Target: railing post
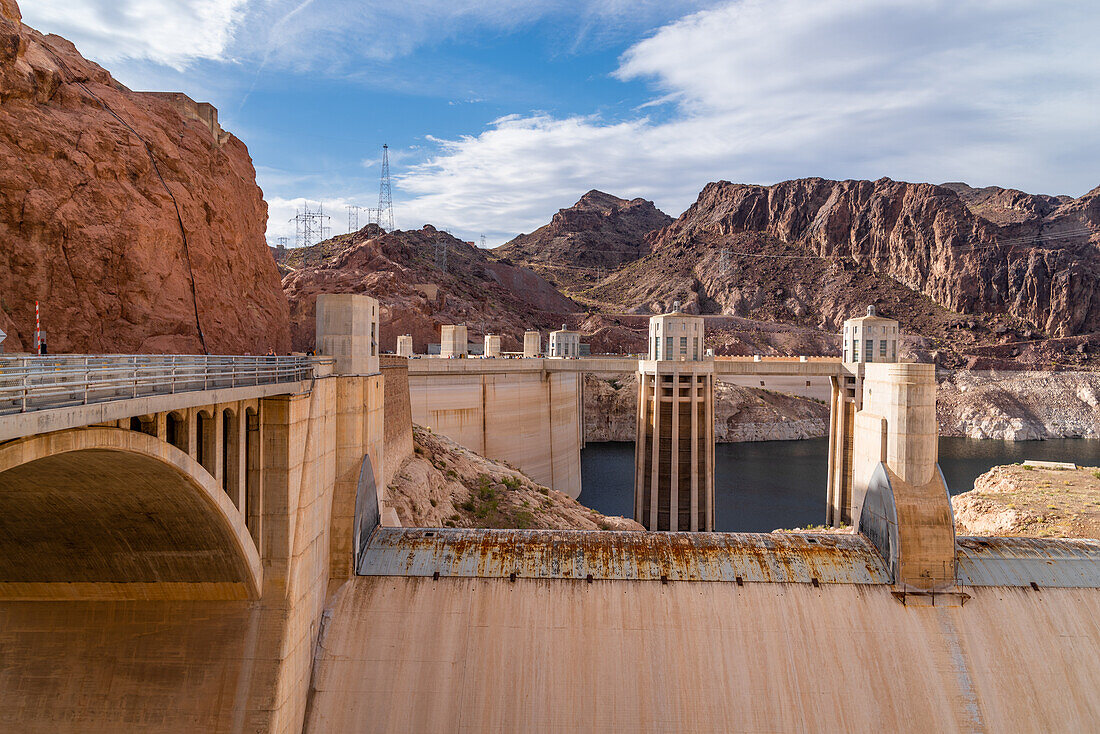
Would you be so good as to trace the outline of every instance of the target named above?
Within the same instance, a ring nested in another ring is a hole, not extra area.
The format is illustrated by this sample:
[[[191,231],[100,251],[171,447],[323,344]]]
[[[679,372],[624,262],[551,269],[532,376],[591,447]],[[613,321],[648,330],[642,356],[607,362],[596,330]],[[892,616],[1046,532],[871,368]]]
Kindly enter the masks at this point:
[[[24,365],[22,381],[22,389],[21,412],[26,412],[27,404],[28,379],[29,375],[29,369]]]
[[[136,356],[131,357],[132,363],[132,376],[133,380],[132,397],[136,399],[138,391],[138,360]]]
[[[83,385],[83,404],[88,405],[88,387],[90,379],[88,356],[85,356],[83,361],[84,363],[84,370],[82,379]]]

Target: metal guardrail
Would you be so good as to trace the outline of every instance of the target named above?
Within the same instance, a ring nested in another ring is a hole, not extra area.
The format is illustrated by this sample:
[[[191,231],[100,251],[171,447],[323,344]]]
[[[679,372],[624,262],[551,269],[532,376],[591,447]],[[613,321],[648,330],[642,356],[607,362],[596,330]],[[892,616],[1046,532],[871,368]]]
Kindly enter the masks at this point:
[[[290,356],[110,355],[0,356],[0,415],[193,391],[302,381],[313,378],[315,364],[332,362],[331,358]]]

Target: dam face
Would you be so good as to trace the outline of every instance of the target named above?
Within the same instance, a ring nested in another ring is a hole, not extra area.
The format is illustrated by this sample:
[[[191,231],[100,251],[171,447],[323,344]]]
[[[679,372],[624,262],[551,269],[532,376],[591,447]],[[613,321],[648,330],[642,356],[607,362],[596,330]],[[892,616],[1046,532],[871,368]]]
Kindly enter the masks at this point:
[[[507,462],[521,469],[537,482],[577,498],[581,490],[580,453],[583,442],[583,374],[576,372],[551,372],[546,369],[549,359],[507,360],[433,360],[410,360],[409,388],[413,422],[429,428],[482,455]]]

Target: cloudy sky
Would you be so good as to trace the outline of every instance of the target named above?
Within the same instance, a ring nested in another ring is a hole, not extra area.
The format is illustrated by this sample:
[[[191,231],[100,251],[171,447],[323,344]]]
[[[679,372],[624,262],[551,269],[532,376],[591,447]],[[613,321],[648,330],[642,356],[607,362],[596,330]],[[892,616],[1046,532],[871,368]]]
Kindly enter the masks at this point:
[[[1084,0],[389,0],[20,0],[25,24],[67,37],[131,88],[177,90],[218,106],[222,124],[248,144],[270,209],[269,240],[295,234],[288,220],[302,200],[325,204],[335,234],[347,230],[346,204],[377,204],[380,147],[390,144],[396,221],[401,229],[432,223],[470,241],[485,235],[490,246],[537,227],[592,187],[625,197],[643,196],[674,216],[684,211],[706,182],[722,179],[766,184],[795,177],[879,178],[1015,187],[1034,192],[1080,195],[1100,184],[1100,12]]]

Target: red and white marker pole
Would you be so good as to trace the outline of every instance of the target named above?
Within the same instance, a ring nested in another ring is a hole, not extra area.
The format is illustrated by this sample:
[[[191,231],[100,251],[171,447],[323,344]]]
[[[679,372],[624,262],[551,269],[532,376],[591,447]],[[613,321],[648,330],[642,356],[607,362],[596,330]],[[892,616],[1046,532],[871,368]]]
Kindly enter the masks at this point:
[[[40,353],[40,333],[41,335],[40,318],[39,303],[36,299],[35,306],[35,315],[36,323],[34,339],[34,346],[36,354]]]

